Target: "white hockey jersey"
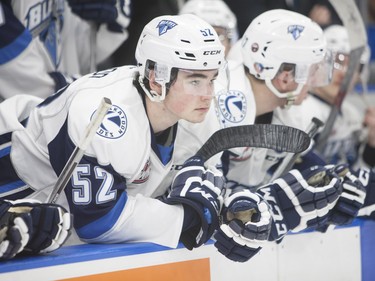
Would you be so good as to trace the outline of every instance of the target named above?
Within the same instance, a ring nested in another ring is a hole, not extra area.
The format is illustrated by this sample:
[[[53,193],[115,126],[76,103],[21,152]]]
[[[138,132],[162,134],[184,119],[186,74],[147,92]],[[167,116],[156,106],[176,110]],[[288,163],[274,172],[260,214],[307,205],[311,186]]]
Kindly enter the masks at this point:
[[[80,163],[76,168],[65,190],[66,199],[63,195],[58,202],[64,204],[64,200],[68,199],[70,211],[74,214],[75,229],[82,240],[88,242],[107,243],[130,242],[150,242],[176,248],[180,236],[183,220],[183,208],[179,205],[168,205],[154,198],[165,193],[170,183],[161,184],[171,169],[173,155],[164,164],[161,159],[157,145],[144,108],[143,99],[133,84],[133,79],[137,72],[135,67],[122,67],[86,75],[47,99],[31,112],[26,128],[13,132],[11,158],[18,175],[36,191],[32,197],[45,201],[70,155],[82,137],[86,127],[104,96],[112,100],[112,105]]]
[[[363,143],[365,138],[363,127],[364,112],[362,112],[353,104],[347,98],[343,102],[340,112],[336,119],[322,155],[326,162],[332,164],[347,163],[354,168],[358,168],[359,163],[363,164],[361,160],[360,147]],[[314,95],[309,95],[305,101],[299,106],[294,106],[289,110],[277,109],[275,112],[275,116],[284,124],[304,130],[309,126],[313,117],[317,118],[324,122],[327,120],[330,113],[331,107],[327,102]]]
[[[91,51],[96,53],[96,63],[101,62],[116,50],[123,41],[127,39],[128,35],[126,31],[122,33],[112,32],[105,25],[101,25],[98,32],[94,35],[89,23],[72,13],[67,1],[61,0],[14,0],[0,3],[0,100],[19,94],[28,94],[44,98],[55,92],[56,81],[48,74],[52,72],[59,72],[71,76],[78,76],[90,72]]]

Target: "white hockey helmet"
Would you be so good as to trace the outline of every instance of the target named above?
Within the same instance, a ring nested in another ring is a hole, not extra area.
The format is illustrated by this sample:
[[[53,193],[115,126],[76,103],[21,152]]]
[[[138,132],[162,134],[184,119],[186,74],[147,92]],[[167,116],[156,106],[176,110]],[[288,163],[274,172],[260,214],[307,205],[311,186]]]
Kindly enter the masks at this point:
[[[303,86],[308,83],[312,69],[320,69],[315,64],[322,64],[326,59],[327,54],[326,41],[323,34],[323,30],[314,22],[309,18],[296,12],[280,9],[275,9],[263,13],[253,20],[245,32],[242,38],[242,52],[244,65],[249,69],[250,73],[260,80],[264,80],[268,88],[277,96],[281,98],[288,98],[297,96],[300,92]],[[280,93],[273,85],[271,80],[274,79],[280,70],[285,65],[293,65],[295,73],[295,80],[299,85],[296,90],[290,93]],[[332,70],[325,70],[326,73]],[[332,61],[328,63],[332,65]]]
[[[347,29],[344,26],[340,25],[331,25],[324,30],[324,35],[326,39],[327,43],[327,47],[334,52],[339,53],[345,54],[349,54],[350,52],[350,46]]]
[[[229,38],[233,44],[238,38],[237,25],[237,20],[234,14],[224,1],[220,0],[189,0],[180,8],[179,14],[193,14],[198,16],[206,21],[214,27],[220,27],[226,29],[228,40]]]
[[[140,36],[136,49],[135,55],[141,78],[140,81],[144,77],[148,78],[148,62],[155,62],[155,81],[162,86],[162,95],[158,96],[146,90],[146,92],[151,99],[155,101],[160,101],[164,99],[166,94],[166,84],[170,82],[172,68],[191,70],[212,70],[221,68],[225,63],[224,52],[224,48],[212,26],[195,15],[188,14],[184,15],[174,15],[160,16],[150,21],[144,28]]]
[[[347,30],[344,26],[340,25],[331,25],[324,30],[324,36],[326,37],[327,45],[328,49],[335,53],[341,53],[339,54],[349,55],[351,50],[350,43]],[[360,58],[360,69],[361,79],[367,81],[366,77],[368,76],[368,70],[371,53],[371,51],[368,44],[366,44],[365,48]],[[335,63],[335,67],[338,68],[337,63]]]

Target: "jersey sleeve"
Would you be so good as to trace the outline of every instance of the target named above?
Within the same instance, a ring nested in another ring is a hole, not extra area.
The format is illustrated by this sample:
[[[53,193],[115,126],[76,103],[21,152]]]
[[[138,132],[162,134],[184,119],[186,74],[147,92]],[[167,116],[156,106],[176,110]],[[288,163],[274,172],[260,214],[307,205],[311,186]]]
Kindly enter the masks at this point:
[[[78,235],[83,241],[91,243],[112,243],[135,242],[151,242],[170,247],[176,247],[180,236],[183,218],[183,210],[181,206],[174,206],[168,205],[156,199],[145,197],[139,194],[131,197],[127,192],[126,179],[122,177],[109,166],[103,167],[96,162],[95,158],[85,156],[75,170],[71,180],[64,191],[69,203],[70,210],[74,216],[74,226]]]
[[[55,83],[48,73],[48,67],[45,63],[45,58],[40,47],[30,32],[19,20],[13,13],[12,8],[6,4],[0,3],[0,75],[1,79],[0,98],[4,99],[17,94],[28,94],[44,98],[53,93],[55,89]],[[50,70],[52,71],[52,66]]]

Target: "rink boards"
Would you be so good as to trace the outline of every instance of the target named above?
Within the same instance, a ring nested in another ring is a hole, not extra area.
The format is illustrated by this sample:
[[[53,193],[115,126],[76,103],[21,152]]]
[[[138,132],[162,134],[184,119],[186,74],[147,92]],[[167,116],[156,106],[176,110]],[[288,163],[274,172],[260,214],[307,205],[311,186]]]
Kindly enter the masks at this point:
[[[217,252],[212,241],[206,245],[192,251],[187,250],[181,246],[177,249],[171,249],[147,243],[107,245],[87,245],[67,246],[47,255],[39,256],[18,258],[11,261],[0,263],[0,280],[84,280],[141,280],[169,280],[180,281],[195,280],[199,281],[250,280],[284,281],[303,280],[335,280],[366,281],[375,280],[375,222],[371,221],[357,220],[351,226],[337,228],[324,234],[316,232],[307,232],[289,235],[279,244],[272,244],[263,248],[261,252],[247,263],[236,263],[228,260]]]

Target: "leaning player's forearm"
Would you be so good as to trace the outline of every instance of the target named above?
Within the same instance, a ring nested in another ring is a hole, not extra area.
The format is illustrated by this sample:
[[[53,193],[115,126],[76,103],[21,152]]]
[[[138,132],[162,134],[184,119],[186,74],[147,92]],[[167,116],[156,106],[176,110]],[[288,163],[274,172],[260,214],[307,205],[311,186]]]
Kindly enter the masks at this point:
[[[84,241],[90,243],[106,243],[149,242],[173,248],[177,246],[181,232],[183,220],[183,208],[179,205],[168,205],[156,199],[145,197],[141,195],[134,196],[136,197],[129,196],[122,211],[113,223],[113,225],[100,235],[88,239],[80,238]]]

